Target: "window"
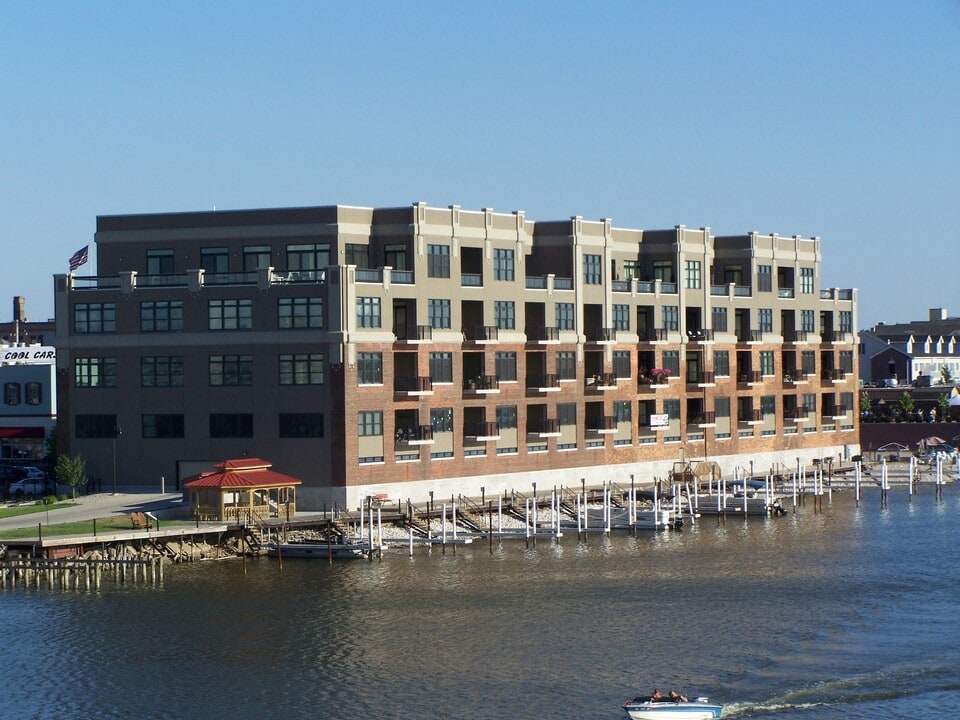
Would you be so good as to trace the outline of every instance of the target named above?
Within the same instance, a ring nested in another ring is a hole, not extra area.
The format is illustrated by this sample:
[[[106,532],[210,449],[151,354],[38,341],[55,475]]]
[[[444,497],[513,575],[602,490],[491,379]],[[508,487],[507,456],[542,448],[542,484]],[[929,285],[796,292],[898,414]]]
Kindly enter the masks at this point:
[[[451,304],[449,299],[428,299],[428,317],[431,328],[438,329],[449,329],[451,326]]]
[[[514,281],[514,251],[507,249],[495,249],[494,254],[494,279],[502,281]]]
[[[515,328],[515,303],[512,301],[495,301],[494,310],[496,328],[503,329],[511,330]]]
[[[116,387],[116,358],[99,358],[77,357],[74,362],[74,386],[78,388],[97,387]]]
[[[685,263],[685,285],[687,289],[700,289],[702,286],[702,281],[701,262],[694,260],[687,260]]]
[[[21,405],[21,387],[19,383],[13,382],[4,383],[4,403],[7,405]]]
[[[666,283],[671,283],[675,282],[673,267],[673,264],[671,260],[655,260],[652,267],[653,271],[653,276],[655,280],[659,280]]]
[[[79,303],[74,306],[74,332],[78,334],[89,333],[112,333],[116,331],[116,311],[114,303]]]
[[[205,272],[212,273],[226,273],[229,269],[229,250],[225,247],[218,247],[214,248],[201,248],[201,267]]]
[[[209,382],[211,386],[252,386],[252,355],[210,355],[209,360]]]
[[[628,281],[635,279],[639,279],[640,275],[639,263],[635,260],[624,260],[622,266],[624,279]]]
[[[760,308],[758,312],[758,328],[761,332],[772,333],[773,331],[773,311],[769,308]]]
[[[814,333],[816,328],[815,323],[815,314],[813,310],[801,310],[801,330],[810,333]]]
[[[383,430],[382,411],[362,411],[358,413],[358,435],[362,437],[382,436]]]
[[[631,401],[615,401],[613,404],[613,415],[616,423],[631,422]]]
[[[614,327],[616,330],[629,331],[630,327],[629,314],[629,306],[625,304],[614,304],[612,308],[613,314]]]
[[[814,268],[808,267],[800,268],[800,279],[801,293],[806,294],[812,294],[814,291]]]
[[[597,254],[584,254],[583,258],[584,278],[584,283],[588,285],[598,285],[602,283],[601,255]]]
[[[730,418],[730,397],[714,397],[714,408],[715,416],[718,420],[722,418]]]
[[[182,387],[184,379],[183,361],[182,356],[146,356],[141,358],[141,386],[145,388],[156,387]]]
[[[146,272],[151,275],[158,274],[170,274],[174,273],[174,255],[173,250],[167,249],[154,249],[146,251]]]
[[[772,265],[758,265],[757,270],[757,287],[758,291],[769,292],[773,290],[772,273]]]
[[[431,382],[436,383],[452,383],[453,364],[451,352],[431,352],[429,355],[429,369]]]
[[[759,359],[761,375],[770,376],[774,375],[774,351],[761,351]]]
[[[839,367],[842,372],[846,374],[853,374],[853,351],[844,350],[839,352]]]
[[[576,380],[576,375],[575,353],[571,351],[561,351],[556,353],[556,370],[559,380]]]
[[[361,352],[357,354],[357,366],[358,384],[363,385],[371,384],[372,385],[383,384],[382,353],[378,352]]]
[[[801,352],[801,368],[804,373],[812,375],[816,375],[816,357],[814,351],[805,351],[807,350]]]
[[[679,317],[678,306],[670,305],[666,305],[662,307],[662,313],[663,329],[669,331],[677,331],[679,328]]]
[[[811,415],[816,413],[816,405],[817,397],[815,393],[803,393],[802,400],[804,410],[807,415]]]
[[[776,400],[775,396],[761,396],[760,403],[761,414],[768,417],[776,414]]]
[[[715,333],[723,333],[728,331],[728,311],[726,307],[712,307],[712,327]]]
[[[345,264],[355,266],[359,269],[365,269],[369,268],[369,246],[362,244],[351,244],[347,243],[344,248],[345,260]]]
[[[679,420],[680,416],[680,399],[664,399],[664,414],[666,414],[670,420]]]
[[[558,425],[563,426],[576,426],[576,403],[558,403],[556,407]]]
[[[279,385],[322,385],[324,381],[324,357],[322,353],[301,353],[297,354],[279,354]]]
[[[372,297],[356,297],[357,317],[357,326],[361,328],[381,328],[381,305],[380,298]]]
[[[183,332],[183,306],[182,301],[142,301],[140,305],[140,326],[141,332]]]
[[[430,410],[430,422],[433,433],[453,432],[453,412],[452,408],[435,408]]]
[[[324,418],[323,413],[280,413],[279,418],[279,438],[324,438],[324,430],[323,426]]]
[[[428,277],[435,278],[450,278],[450,247],[443,245],[436,245],[432,244],[428,246],[427,263]]]
[[[839,311],[839,330],[843,333],[852,333],[852,315],[851,311]]]
[[[512,406],[496,406],[496,421],[499,429],[513,429],[517,428],[517,407]]]
[[[629,351],[614,351],[613,356],[613,369],[615,377],[620,378],[631,378],[631,359]]]
[[[330,245],[326,242],[316,244],[303,244],[287,245],[286,254],[287,270],[292,271],[307,271],[322,270],[330,265]]]
[[[496,375],[499,381],[517,381],[517,357],[516,352],[495,352],[495,369]]]
[[[680,351],[668,350],[663,352],[662,361],[663,369],[668,369],[673,377],[678,377],[680,369],[679,352]]]
[[[556,324],[559,330],[573,330],[575,319],[573,303],[559,302],[555,304],[555,318]]]
[[[246,413],[237,413],[235,414],[210,414],[209,419],[209,434],[211,438],[253,438],[253,415]]]
[[[278,329],[319,329],[324,327],[323,316],[323,299],[319,297],[299,297],[295,298],[278,298]]]
[[[208,330],[246,330],[252,328],[252,301],[248,299],[222,299],[222,300],[208,300]]]
[[[251,272],[270,267],[271,263],[271,250],[270,246],[248,246],[243,248],[243,268],[245,272]]]
[[[42,404],[43,400],[43,387],[41,383],[37,382],[26,382],[24,386],[26,405],[36,406]]]
[[[718,350],[714,352],[714,367],[715,375],[725,377],[730,375],[729,351],[723,350]]]
[[[98,414],[79,414],[74,417],[75,438],[96,438],[100,439],[117,437],[119,429],[116,415]]]
[[[181,414],[145,414],[141,416],[141,429],[142,437],[146,439],[161,438],[184,438],[184,416]]]

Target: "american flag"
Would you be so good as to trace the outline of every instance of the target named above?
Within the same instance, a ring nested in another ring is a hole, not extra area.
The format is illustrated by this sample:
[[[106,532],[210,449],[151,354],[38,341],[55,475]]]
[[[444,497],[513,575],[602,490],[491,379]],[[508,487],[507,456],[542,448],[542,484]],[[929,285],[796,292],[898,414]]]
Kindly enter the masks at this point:
[[[85,246],[73,254],[69,260],[69,265],[70,271],[74,271],[81,266],[87,263],[88,259],[88,252],[89,246]]]

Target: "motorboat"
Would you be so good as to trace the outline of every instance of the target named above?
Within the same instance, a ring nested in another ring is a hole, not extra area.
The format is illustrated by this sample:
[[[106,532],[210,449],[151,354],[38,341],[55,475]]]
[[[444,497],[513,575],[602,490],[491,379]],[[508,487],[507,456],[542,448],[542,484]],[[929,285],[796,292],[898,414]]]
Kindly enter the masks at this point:
[[[707,720],[721,717],[723,706],[718,704],[710,703],[707,697],[697,697],[692,700],[664,698],[655,700],[648,697],[637,697],[621,706],[632,720]]]
[[[313,541],[296,541],[272,544],[268,549],[268,555],[272,557],[295,558],[344,559],[361,559],[366,557],[369,550],[368,545],[356,542],[325,542],[321,540]]]

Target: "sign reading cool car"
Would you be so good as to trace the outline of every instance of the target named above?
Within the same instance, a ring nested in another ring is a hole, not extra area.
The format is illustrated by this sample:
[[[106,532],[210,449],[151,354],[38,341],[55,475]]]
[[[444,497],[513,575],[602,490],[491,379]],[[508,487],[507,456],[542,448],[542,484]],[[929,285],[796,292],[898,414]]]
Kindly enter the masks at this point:
[[[0,362],[7,363],[50,364],[56,363],[56,352],[54,347],[50,346],[13,346],[0,348]]]

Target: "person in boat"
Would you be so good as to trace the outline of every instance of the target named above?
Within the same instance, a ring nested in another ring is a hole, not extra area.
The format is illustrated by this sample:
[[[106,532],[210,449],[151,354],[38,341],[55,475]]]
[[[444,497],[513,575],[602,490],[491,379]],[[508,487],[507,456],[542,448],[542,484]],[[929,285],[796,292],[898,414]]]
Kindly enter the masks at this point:
[[[655,689],[649,698],[649,702],[660,702],[665,699],[661,692],[659,688],[655,688]]]
[[[673,690],[670,690],[668,695],[669,699],[675,702],[687,702],[687,698],[681,694],[678,693]]]

